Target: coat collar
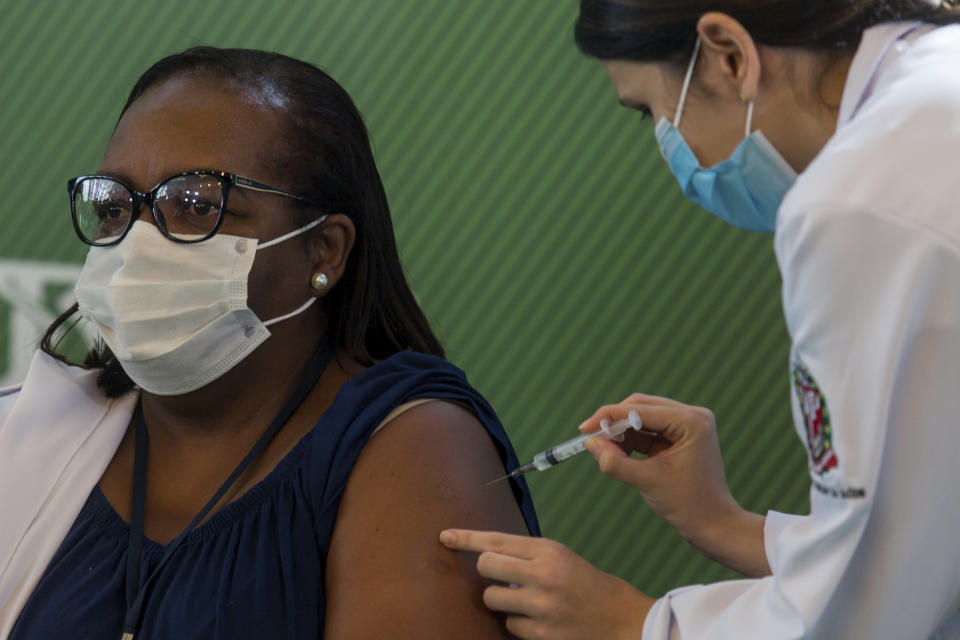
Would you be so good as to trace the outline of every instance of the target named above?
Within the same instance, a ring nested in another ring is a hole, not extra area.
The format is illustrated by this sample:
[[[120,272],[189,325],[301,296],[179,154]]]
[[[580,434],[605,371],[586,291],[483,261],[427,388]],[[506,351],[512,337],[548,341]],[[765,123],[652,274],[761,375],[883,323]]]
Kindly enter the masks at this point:
[[[843,94],[836,128],[842,127],[851,120],[872,92],[874,81],[887,55],[894,44],[921,26],[920,21],[886,23],[873,27],[865,31],[850,68]]]

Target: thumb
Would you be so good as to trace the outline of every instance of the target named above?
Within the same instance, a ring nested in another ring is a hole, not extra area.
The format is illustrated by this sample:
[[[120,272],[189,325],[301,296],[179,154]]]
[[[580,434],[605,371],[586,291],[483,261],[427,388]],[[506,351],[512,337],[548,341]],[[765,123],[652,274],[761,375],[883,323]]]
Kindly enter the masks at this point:
[[[633,458],[614,443],[600,438],[594,438],[587,442],[587,448],[596,460],[601,472],[617,480],[643,491],[649,484],[651,471],[648,466],[654,461],[650,459]]]

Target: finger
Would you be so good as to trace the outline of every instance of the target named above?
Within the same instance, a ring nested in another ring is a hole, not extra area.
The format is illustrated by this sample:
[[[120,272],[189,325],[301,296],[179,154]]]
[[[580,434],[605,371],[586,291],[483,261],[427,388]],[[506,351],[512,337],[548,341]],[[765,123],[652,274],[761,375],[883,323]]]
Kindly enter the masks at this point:
[[[512,584],[523,585],[528,584],[531,576],[530,571],[531,561],[497,553],[490,551],[482,552],[477,561],[477,569],[479,574],[486,578]]]
[[[440,533],[440,542],[449,548],[467,551],[483,552],[490,551],[500,554],[528,560],[534,558],[538,543],[542,543],[542,539],[497,532],[456,529],[446,529]]]
[[[526,615],[530,615],[534,608],[530,592],[528,589],[508,587],[493,585],[485,589],[483,595],[483,602],[490,610]]]
[[[620,404],[618,405],[608,405],[600,408],[589,418],[579,425],[579,430],[583,433],[592,433],[600,430],[600,422],[605,419],[615,421],[627,418],[631,411],[637,412],[643,424],[644,429],[658,432],[666,430],[675,424],[678,418],[694,408],[668,406],[667,405],[629,404]]]
[[[658,405],[680,407],[688,406],[675,400],[664,397],[639,393],[632,393],[623,400],[620,404],[639,404]]]
[[[628,455],[615,444],[601,439],[592,439],[588,444],[588,449],[595,458],[602,473],[636,488],[641,491],[645,491],[649,487],[656,482],[657,476],[653,458],[641,459],[633,458]]]
[[[531,618],[522,616],[511,616],[506,619],[505,624],[507,631],[517,638],[524,640],[529,640],[547,637],[542,631],[542,624]]]
[[[624,435],[623,441],[616,443],[625,453],[629,454],[635,451],[648,456],[653,455],[669,447],[670,443],[661,433],[653,434],[628,430]]]
[[[594,439],[613,443],[626,454],[630,454],[636,452],[646,455],[651,455],[653,451],[658,451],[669,447],[670,443],[660,433],[638,432],[633,430],[629,430],[623,434],[623,440],[609,440],[599,435]],[[593,439],[587,441],[586,448],[590,448],[589,442]]]

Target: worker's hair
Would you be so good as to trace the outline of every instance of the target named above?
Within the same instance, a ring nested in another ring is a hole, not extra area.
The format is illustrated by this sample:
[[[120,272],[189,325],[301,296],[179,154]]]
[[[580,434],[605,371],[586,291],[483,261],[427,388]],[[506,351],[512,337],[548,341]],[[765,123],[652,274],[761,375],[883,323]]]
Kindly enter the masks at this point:
[[[960,22],[960,13],[952,9],[956,1],[939,3],[928,0],[581,0],[579,16],[575,28],[575,40],[585,54],[603,60],[629,60],[641,62],[670,62],[682,66],[688,61],[697,36],[696,25],[702,15],[710,10],[724,13],[739,21],[757,43],[770,46],[797,47],[840,55],[855,51],[866,28],[886,22],[904,20],[918,20],[939,24]]]
[[[367,365],[404,349],[443,357],[443,350],[407,284],[399,260],[387,199],[373,156],[366,127],[350,96],[334,79],[314,65],[284,55],[256,50],[195,47],[159,60],[136,81],[120,116],[148,90],[176,77],[200,77],[224,82],[255,93],[285,117],[286,129],[276,157],[264,159],[290,176],[282,188],[303,196],[305,201],[320,206],[305,205],[297,212],[298,224],[327,212],[349,215],[356,229],[356,241],[341,279],[323,299],[328,335],[355,360]],[[134,386],[113,355],[102,343],[87,355],[84,366],[103,369],[98,380],[108,396],[119,396]],[[61,329],[77,309],[76,304],[49,328],[42,342],[42,350],[62,360],[54,345]]]

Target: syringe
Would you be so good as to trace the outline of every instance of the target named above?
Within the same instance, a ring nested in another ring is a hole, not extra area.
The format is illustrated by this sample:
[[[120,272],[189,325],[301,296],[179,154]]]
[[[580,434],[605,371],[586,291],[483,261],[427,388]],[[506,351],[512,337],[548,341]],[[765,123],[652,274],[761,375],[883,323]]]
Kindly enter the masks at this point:
[[[626,419],[622,419],[611,423],[608,419],[601,420],[601,431],[581,435],[536,454],[532,461],[519,467],[507,475],[487,483],[488,485],[535,470],[544,470],[552,467],[586,450],[587,441],[596,437],[601,437],[609,440],[622,441],[626,430],[632,428],[639,432],[658,437],[658,433],[642,429],[642,421],[636,411],[631,411]]]

